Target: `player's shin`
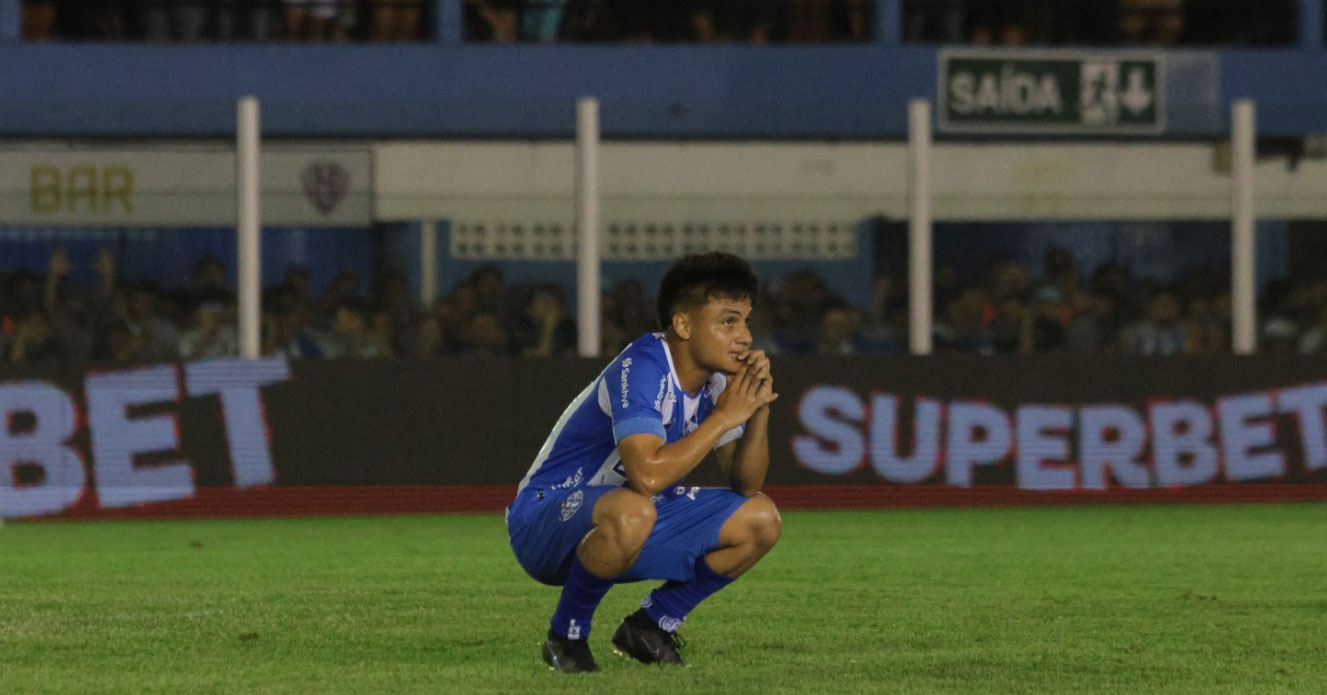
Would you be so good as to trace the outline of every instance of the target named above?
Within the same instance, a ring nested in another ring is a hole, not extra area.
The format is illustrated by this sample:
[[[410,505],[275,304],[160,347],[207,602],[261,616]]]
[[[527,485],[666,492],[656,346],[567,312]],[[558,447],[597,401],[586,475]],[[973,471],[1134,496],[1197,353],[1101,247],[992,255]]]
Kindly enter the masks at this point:
[[[689,613],[703,600],[733,582],[734,578],[715,572],[703,557],[696,560],[694,577],[686,582],[669,581],[646,596],[642,603],[642,609],[660,628],[668,632],[673,632],[678,628]]]
[[[583,566],[579,558],[574,558],[557,607],[550,624],[551,630],[560,637],[576,640],[588,638],[591,627],[593,614],[604,596],[614,583],[614,579],[607,579],[596,576]]]

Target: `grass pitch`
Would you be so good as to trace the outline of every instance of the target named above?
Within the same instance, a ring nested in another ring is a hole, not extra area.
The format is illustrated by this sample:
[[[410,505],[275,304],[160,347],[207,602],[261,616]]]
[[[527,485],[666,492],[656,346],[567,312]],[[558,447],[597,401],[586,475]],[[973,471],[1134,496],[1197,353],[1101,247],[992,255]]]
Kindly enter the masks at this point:
[[[607,637],[651,585],[616,586],[599,611],[591,641],[604,672],[570,677],[545,670],[537,651],[558,593],[525,577],[509,553],[501,516],[463,516],[260,521],[12,524],[0,529],[0,693],[719,693],[1327,693],[1327,505],[1289,505],[787,513],[782,543],[753,572],[700,606],[684,628],[688,669],[649,668],[612,655]]]

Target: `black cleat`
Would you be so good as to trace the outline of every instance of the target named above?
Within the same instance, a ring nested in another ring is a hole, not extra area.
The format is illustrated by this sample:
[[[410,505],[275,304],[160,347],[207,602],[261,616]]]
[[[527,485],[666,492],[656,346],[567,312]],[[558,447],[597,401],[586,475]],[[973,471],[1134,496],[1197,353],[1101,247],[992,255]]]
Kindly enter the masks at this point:
[[[630,657],[647,664],[669,664],[684,665],[678,649],[686,644],[677,633],[663,630],[641,609],[627,617],[616,630],[612,638],[616,653]]]
[[[573,640],[560,637],[550,630],[547,639],[542,646],[542,658],[552,669],[566,673],[594,672],[600,670],[588,646],[588,641],[584,639]]]

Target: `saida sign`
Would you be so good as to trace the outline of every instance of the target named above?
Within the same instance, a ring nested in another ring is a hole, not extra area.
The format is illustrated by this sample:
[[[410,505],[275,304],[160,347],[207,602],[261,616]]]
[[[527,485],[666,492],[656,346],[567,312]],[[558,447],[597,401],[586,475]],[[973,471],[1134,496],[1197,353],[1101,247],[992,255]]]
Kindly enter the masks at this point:
[[[949,132],[1048,133],[1075,134],[1152,134],[1162,132],[1165,122],[1164,64],[1161,53],[1091,53],[1048,51],[994,51],[946,50],[939,53],[939,98],[940,130]]]

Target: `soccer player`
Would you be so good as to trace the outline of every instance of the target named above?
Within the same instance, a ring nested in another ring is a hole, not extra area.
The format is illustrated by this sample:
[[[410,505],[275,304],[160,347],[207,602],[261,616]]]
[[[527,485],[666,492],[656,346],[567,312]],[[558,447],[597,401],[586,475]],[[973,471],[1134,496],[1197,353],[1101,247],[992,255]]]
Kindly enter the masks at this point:
[[[747,324],[758,283],[747,262],[729,253],[687,256],[675,263],[662,280],[656,307],[663,332],[644,335],[625,348],[566,408],[519,486],[516,499],[507,509],[508,534],[519,563],[536,581],[564,586],[541,653],[549,667],[569,673],[599,670],[587,642],[596,607],[613,584],[653,579],[667,581],[644,598],[640,610],[626,617],[611,637],[615,650],[645,663],[682,664],[676,630],[696,605],[747,571],[774,546],[782,527],[774,502],[760,492],[768,467],[768,407],[776,398],[768,356],[751,348],[752,337]],[[712,449],[726,474],[730,488],[702,488],[677,485]]]

